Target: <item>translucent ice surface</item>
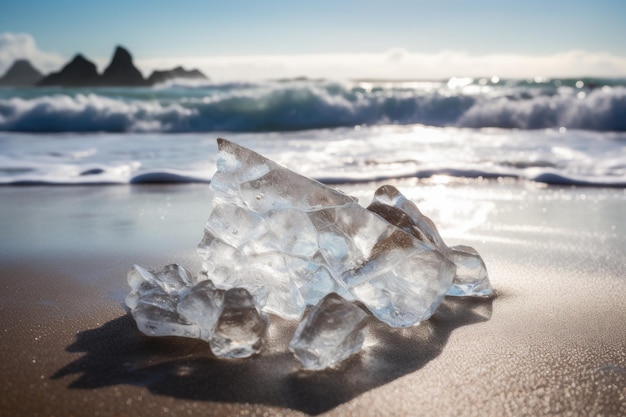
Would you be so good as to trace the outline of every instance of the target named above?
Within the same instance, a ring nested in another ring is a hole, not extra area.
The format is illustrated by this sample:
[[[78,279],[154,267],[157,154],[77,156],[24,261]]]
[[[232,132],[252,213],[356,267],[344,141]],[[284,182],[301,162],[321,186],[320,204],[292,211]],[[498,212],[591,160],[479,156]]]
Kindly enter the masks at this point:
[[[232,358],[239,358],[248,357],[260,351],[263,345],[268,323],[267,318],[258,311],[253,297],[245,288],[231,288],[224,293],[223,306],[215,327],[213,336],[210,340],[211,350],[216,356]]]
[[[178,336],[201,339],[209,342],[212,351],[216,356],[232,358],[248,357],[260,351],[264,343],[267,325],[267,317],[262,314],[255,298],[245,288],[232,288],[226,291],[216,288],[211,280],[196,281],[191,274],[179,265],[166,265],[162,271],[149,271],[137,265],[133,266],[128,273],[128,281],[132,291],[126,298],[126,303],[141,332],[150,336]]]
[[[449,247],[448,257],[454,262],[457,267],[457,271],[452,285],[447,294],[451,296],[493,296],[493,291],[488,276],[486,266],[482,258],[474,248],[462,245]]]
[[[200,330],[199,338],[209,342],[212,338],[215,326],[222,310],[223,303],[224,291],[216,288],[211,280],[205,280],[196,284],[187,291],[177,304],[177,312],[186,320],[197,325]]]
[[[309,178],[300,175],[252,151],[223,139],[218,139],[217,171],[210,184],[213,192],[212,206],[199,249],[205,273],[218,284],[225,286],[240,285],[254,291],[262,284],[269,293],[264,309],[288,318],[299,318],[307,305],[314,305],[327,294],[334,292],[349,300],[358,299],[379,319],[394,327],[410,326],[430,317],[450,287],[457,268],[437,246],[391,224],[379,215],[360,206],[355,199]]]
[[[178,265],[167,265],[160,272],[149,271],[135,264],[129,271],[127,276],[128,282],[131,287],[131,292],[126,298],[126,304],[130,309],[140,331],[146,335],[155,336],[179,336],[195,338],[200,338],[200,328],[195,324],[187,320],[178,313],[177,306],[181,295],[192,283],[189,273],[183,268]]]
[[[334,366],[361,349],[364,339],[364,330],[367,314],[353,302],[347,301],[335,293],[331,293],[321,300],[309,313],[299,325],[290,343],[289,348],[306,369],[316,370]]]
[[[376,213],[392,224],[426,243],[434,245],[457,267],[453,282],[446,295],[457,296],[492,296],[493,292],[484,261],[474,248],[462,245],[449,247],[445,244],[432,220],[421,213],[417,206],[403,195],[394,187],[390,185],[385,185],[376,190],[372,203],[368,206],[368,210]]]

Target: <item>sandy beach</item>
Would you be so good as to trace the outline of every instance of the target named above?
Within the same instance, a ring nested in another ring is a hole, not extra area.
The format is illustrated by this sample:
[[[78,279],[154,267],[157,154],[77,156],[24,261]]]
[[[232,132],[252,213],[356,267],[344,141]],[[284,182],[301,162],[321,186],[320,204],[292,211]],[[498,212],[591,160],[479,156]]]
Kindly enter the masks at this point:
[[[134,263],[156,270],[169,263],[179,263],[196,273],[201,268],[194,250],[202,235],[210,197],[207,184],[88,187],[0,187],[0,352],[0,416],[155,416],[236,415],[421,416],[626,415],[626,210],[626,190],[618,188],[552,187],[519,181],[458,180],[450,183],[446,177],[426,181],[398,180],[392,182],[434,220],[447,243],[473,245],[485,259],[497,297],[491,300],[447,299],[430,321],[406,330],[391,329],[371,319],[365,350],[336,369],[317,373],[302,372],[286,347],[296,324],[272,317],[268,346],[262,355],[242,361],[217,361],[204,342],[172,338],[143,337],[121,304],[128,291],[126,272]],[[365,183],[338,187],[366,203],[379,184]]]

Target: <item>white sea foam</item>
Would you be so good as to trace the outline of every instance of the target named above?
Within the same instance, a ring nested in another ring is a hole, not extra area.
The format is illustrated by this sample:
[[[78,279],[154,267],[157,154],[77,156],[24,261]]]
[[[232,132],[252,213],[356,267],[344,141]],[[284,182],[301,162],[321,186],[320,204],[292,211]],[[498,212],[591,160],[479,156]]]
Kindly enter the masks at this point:
[[[500,98],[496,100],[482,100],[474,105],[457,120],[456,125],[466,127],[481,127],[490,126],[503,128],[536,129],[555,127],[604,131],[626,131],[626,88],[620,87],[570,94],[561,94],[554,96],[545,95],[519,100]]]
[[[527,130],[436,128],[418,125],[406,126],[388,126],[328,129],[274,133],[236,133],[194,134],[134,133],[112,134],[93,133],[73,134],[32,134],[0,132],[0,184],[117,184],[163,182],[209,182],[212,176],[216,153],[214,141],[217,136],[224,136],[250,148],[254,147],[278,162],[324,182],[334,184],[388,180],[396,178],[428,178],[435,177],[492,178],[508,177],[564,185],[574,185],[626,187],[626,133],[573,130]]]

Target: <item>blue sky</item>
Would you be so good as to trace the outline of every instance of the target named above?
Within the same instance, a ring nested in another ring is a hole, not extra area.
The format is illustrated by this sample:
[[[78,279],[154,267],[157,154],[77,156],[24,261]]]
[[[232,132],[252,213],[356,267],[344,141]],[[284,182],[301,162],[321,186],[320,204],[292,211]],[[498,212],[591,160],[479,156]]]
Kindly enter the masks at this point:
[[[467,57],[504,56],[554,57],[572,51],[615,57],[626,57],[626,0],[551,0],[501,1],[485,0],[463,1],[458,0],[426,1],[417,0],[357,1],[321,0],[304,2],[271,0],[261,1],[228,0],[216,1],[66,1],[33,1],[3,0],[0,4],[0,33],[28,34],[36,43],[36,50],[67,59],[79,51],[98,62],[108,59],[116,43],[126,45],[147,67],[165,65],[177,57],[178,61],[207,65],[209,57],[280,56],[284,59],[291,55],[355,56],[359,54],[384,54],[398,50],[421,57],[434,56],[448,50]]]

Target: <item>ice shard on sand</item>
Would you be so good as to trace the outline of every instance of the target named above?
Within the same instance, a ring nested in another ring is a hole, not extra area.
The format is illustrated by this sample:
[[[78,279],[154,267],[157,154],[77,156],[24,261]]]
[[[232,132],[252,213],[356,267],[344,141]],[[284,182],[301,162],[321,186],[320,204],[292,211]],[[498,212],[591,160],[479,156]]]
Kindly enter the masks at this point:
[[[421,240],[390,223],[377,214],[360,206],[354,198],[294,172],[250,150],[223,139],[218,139],[217,171],[210,184],[213,194],[212,205],[200,249],[205,271],[217,284],[259,288],[259,276],[269,293],[265,307],[266,311],[292,318],[299,318],[306,305],[314,305],[328,293],[334,292],[349,300],[358,299],[379,319],[394,327],[407,327],[429,318],[435,310],[452,284],[456,267],[435,245]]]
[[[322,299],[308,314],[300,323],[290,343],[289,348],[306,369],[314,370],[327,368],[340,362],[361,349],[364,339],[364,329],[368,315],[353,302],[347,301],[335,293],[331,293]]]
[[[422,241],[434,245],[450,260],[456,265],[456,272],[452,285],[446,295],[457,296],[493,296],[493,291],[488,276],[486,267],[482,258],[474,248],[462,245],[448,247],[445,243],[432,220],[421,213],[417,206],[403,195],[393,185],[385,185],[376,190],[373,200],[367,209],[376,213],[392,224],[411,234]]]
[[[217,171],[211,182],[212,199],[208,218],[198,250],[204,271],[198,279],[178,265],[168,265],[160,271],[149,271],[135,264],[127,274],[131,292],[125,300],[140,330],[150,336],[181,336],[206,340],[216,356],[230,358],[248,357],[259,352],[265,342],[268,320],[265,311],[290,319],[299,319],[308,305],[314,306],[297,328],[289,348],[306,369],[321,369],[335,365],[362,348],[367,313],[363,308],[391,327],[405,327],[418,324],[433,314],[445,295],[483,297],[493,294],[484,262],[475,249],[467,246],[447,246],[432,221],[394,187],[389,185],[380,186],[368,208],[361,207],[355,198],[296,173],[250,150],[223,139],[218,139]]]
[[[210,343],[212,353],[219,357],[234,358],[247,357],[259,352],[263,347],[268,321],[248,291],[243,288],[232,288],[226,291],[217,289],[209,279],[197,281],[189,272],[179,265],[173,264],[165,266],[162,271],[149,271],[137,265],[133,266],[128,273],[128,282],[132,290],[126,298],[126,303],[141,332],[151,336],[179,336],[202,339]]]

